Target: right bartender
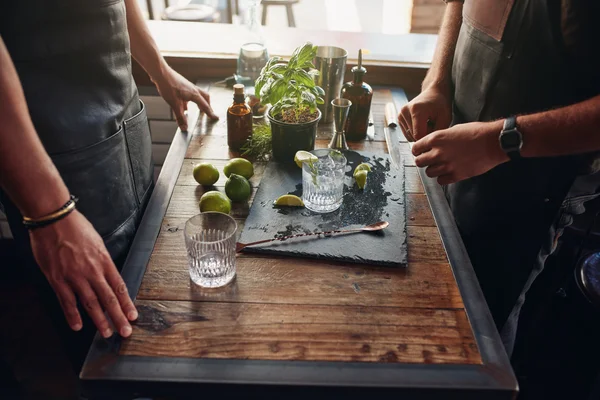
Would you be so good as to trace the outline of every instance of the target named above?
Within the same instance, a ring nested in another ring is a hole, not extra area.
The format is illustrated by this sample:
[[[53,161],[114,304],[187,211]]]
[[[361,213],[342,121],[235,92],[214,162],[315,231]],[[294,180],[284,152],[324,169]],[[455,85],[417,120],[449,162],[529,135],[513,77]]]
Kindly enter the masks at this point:
[[[598,196],[600,177],[594,167],[600,144],[600,56],[595,50],[600,31],[596,19],[600,12],[600,1],[553,1],[474,0],[448,1],[432,65],[422,85],[422,92],[400,111],[399,121],[408,140],[413,136],[417,140],[412,149],[416,164],[445,186],[446,196],[491,312],[508,353],[512,353],[521,308],[528,290],[543,269],[546,259],[555,249],[560,236],[575,214],[583,213],[583,203]],[[426,120],[435,123],[434,131],[428,134]]]

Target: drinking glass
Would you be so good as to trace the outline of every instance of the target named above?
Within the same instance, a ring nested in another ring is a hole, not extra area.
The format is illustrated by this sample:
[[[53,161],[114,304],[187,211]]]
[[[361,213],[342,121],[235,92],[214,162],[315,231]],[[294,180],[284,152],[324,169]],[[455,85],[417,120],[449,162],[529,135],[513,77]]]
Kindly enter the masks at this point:
[[[303,163],[302,181],[303,183],[303,200],[305,207],[312,211],[320,213],[325,213],[335,211],[342,205],[344,184],[345,170],[347,160],[341,152],[330,149],[320,149],[311,151],[318,159],[318,161]]]
[[[234,278],[236,271],[235,263],[236,259],[235,249],[237,225],[236,221],[228,215],[216,212],[205,212],[189,219],[185,225],[184,234],[188,257],[190,276],[193,282],[200,286],[213,288],[224,286]]]
[[[268,55],[266,47],[262,43],[256,42],[249,42],[251,43],[246,43],[241,46],[238,58],[237,69],[237,74],[242,78],[248,79],[252,82],[251,87],[259,76],[262,69],[266,64],[268,60]]]

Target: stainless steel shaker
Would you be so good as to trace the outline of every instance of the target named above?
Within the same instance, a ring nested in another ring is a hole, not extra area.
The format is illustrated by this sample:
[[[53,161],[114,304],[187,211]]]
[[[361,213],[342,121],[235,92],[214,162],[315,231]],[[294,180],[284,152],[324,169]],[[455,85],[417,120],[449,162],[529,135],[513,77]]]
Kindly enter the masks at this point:
[[[346,66],[347,56],[347,51],[339,47],[327,46],[318,46],[315,61],[315,68],[319,71],[319,75],[316,79],[317,85],[323,88],[325,92],[324,100],[324,104],[318,106],[322,114],[321,123],[329,123],[333,121],[332,106],[331,101],[339,97],[343,83]]]

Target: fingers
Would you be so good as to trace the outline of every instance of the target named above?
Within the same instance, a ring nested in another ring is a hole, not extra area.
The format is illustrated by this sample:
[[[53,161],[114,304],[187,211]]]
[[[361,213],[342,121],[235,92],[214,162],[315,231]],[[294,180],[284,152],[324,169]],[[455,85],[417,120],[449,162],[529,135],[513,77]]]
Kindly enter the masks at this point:
[[[87,281],[83,280],[80,280],[73,283],[77,292],[79,298],[83,306],[97,328],[101,335],[105,338],[112,336],[113,332],[105,316],[97,296],[96,294]]]
[[[421,168],[433,165],[440,164],[442,160],[440,158],[439,152],[435,150],[431,150],[424,153],[422,153],[415,158],[415,162],[416,166]]]
[[[185,111],[183,107],[180,102],[180,105],[176,106],[178,107],[173,109],[176,119],[178,125],[182,131],[186,131],[188,130],[187,121],[187,117],[185,113]]]
[[[209,93],[206,92],[200,89],[198,89],[201,96],[210,104],[210,97]]]
[[[215,120],[219,119],[217,115],[214,112],[212,108],[209,103],[209,99],[206,98],[202,95],[203,91],[197,89],[192,98],[192,101],[197,104],[201,111],[206,113],[211,119]],[[208,94],[205,95],[208,96]]]
[[[131,335],[132,329],[121,307],[119,300],[112,289],[103,277],[102,278],[92,282],[92,289],[96,292],[101,304],[108,314],[119,334],[124,337],[127,337]]]
[[[106,278],[108,283],[117,297],[121,308],[127,317],[128,321],[133,321],[137,319],[138,313],[128,293],[126,285],[118,272],[115,268],[111,268],[106,274]]]
[[[413,129],[412,133],[414,138],[418,140],[426,136],[428,133],[427,123],[428,117],[425,117],[421,114],[413,112],[411,116],[412,117]]]
[[[412,147],[412,154],[416,157],[431,150],[431,139],[432,135],[429,135],[417,141],[416,141]]]
[[[400,124],[403,132],[406,138],[410,142],[414,142],[415,140],[412,130],[412,119],[407,105],[402,108],[398,118]]]
[[[448,174],[449,172],[449,168],[448,164],[443,163],[445,164],[437,164],[427,167],[425,171],[427,176],[433,178]]]
[[[82,326],[82,322],[80,314],[77,308],[77,304],[75,296],[72,290],[66,283],[55,282],[51,284],[57,296],[62,309],[68,324],[72,330],[77,331],[81,330]]]

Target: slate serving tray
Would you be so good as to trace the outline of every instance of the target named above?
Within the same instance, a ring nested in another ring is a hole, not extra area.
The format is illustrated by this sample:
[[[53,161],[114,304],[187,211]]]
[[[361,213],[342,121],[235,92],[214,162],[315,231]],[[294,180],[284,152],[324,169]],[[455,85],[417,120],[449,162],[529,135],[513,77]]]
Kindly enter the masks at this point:
[[[358,227],[384,220],[390,223],[389,228],[377,233],[359,233],[327,237],[317,236],[280,241],[245,248],[244,252],[275,254],[387,266],[407,266],[406,202],[405,197],[404,166],[399,169],[392,166],[387,155],[363,153],[352,151],[344,152],[348,162],[346,169],[343,205],[337,211],[323,214],[313,212],[305,208],[287,207],[277,207],[273,205],[274,200],[284,194],[294,194],[302,197],[302,170],[294,164],[288,165],[270,162],[266,168],[239,241],[245,243],[297,234],[324,231],[347,227]],[[352,174],[356,166],[363,162],[369,163],[373,169],[368,176],[367,184],[364,190],[358,189],[353,179]]]

